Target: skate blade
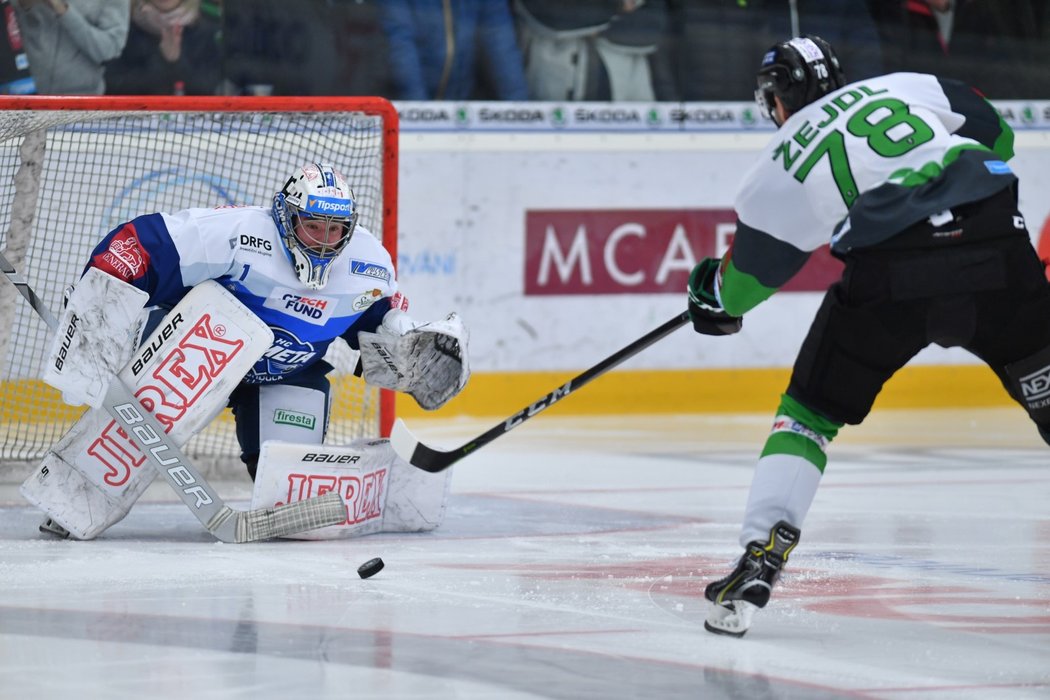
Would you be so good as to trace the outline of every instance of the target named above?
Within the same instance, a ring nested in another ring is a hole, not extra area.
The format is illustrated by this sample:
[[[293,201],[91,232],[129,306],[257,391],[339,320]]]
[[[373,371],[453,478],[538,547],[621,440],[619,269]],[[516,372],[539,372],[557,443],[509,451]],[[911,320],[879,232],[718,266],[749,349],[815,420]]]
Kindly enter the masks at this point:
[[[38,529],[41,533],[61,539],[68,539],[70,536],[70,532],[65,528],[49,517],[42,523],[40,525]]]
[[[754,614],[758,607],[745,601],[732,601],[731,603],[713,606],[704,624],[705,629],[712,633],[740,638],[745,635],[749,628]]]

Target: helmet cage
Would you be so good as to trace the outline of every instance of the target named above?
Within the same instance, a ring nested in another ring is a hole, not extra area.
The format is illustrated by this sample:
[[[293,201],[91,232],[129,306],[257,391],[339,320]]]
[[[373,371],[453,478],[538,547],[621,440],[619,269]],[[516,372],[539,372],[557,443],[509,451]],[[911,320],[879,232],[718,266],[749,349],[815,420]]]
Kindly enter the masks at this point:
[[[757,75],[757,88],[755,92],[755,99],[759,109],[775,121],[776,102],[774,98],[779,98],[787,111],[793,113],[825,95],[845,85],[845,77],[836,54],[828,42],[816,36],[808,35],[803,37],[797,37],[773,46],[765,55]]]
[[[301,282],[312,289],[322,289],[327,282],[330,265],[351,240],[358,218],[354,196],[342,177],[326,163],[301,167],[274,197],[271,212],[287,254]],[[320,244],[315,241],[305,241],[299,237],[299,223],[308,220],[321,220],[327,225],[334,223],[341,225],[342,232],[335,244]]]

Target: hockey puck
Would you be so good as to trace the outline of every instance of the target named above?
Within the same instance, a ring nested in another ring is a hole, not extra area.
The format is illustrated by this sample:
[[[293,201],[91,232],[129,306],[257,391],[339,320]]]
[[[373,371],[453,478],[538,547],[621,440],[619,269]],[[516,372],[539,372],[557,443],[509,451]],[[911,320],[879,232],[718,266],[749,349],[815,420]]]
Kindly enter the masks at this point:
[[[384,563],[381,558],[376,557],[367,561],[357,568],[357,572],[362,579],[366,579],[376,574],[384,568]]]

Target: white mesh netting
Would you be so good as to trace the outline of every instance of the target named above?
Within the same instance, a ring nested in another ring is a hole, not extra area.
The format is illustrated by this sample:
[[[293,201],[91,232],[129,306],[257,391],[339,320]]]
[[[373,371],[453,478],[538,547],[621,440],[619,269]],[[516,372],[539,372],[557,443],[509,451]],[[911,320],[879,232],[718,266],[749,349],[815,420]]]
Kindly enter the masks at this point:
[[[239,204],[266,205],[297,165],[322,159],[333,162],[344,172],[356,195],[362,224],[377,235],[384,235],[384,206],[395,194],[384,190],[383,171],[391,144],[381,115],[350,111],[306,112],[14,111],[0,110],[0,248],[57,315],[65,286],[77,279],[91,249],[113,227],[140,214],[194,207]],[[56,392],[38,380],[49,331],[8,282],[0,284],[0,449],[0,468],[35,464],[49,447],[65,433],[83,410],[65,406]],[[379,434],[380,396],[351,375],[357,355],[338,340],[327,357],[335,365],[330,443]],[[204,469],[240,469],[232,419],[227,412],[187,444],[187,452]],[[383,241],[393,250],[396,246],[388,232]]]

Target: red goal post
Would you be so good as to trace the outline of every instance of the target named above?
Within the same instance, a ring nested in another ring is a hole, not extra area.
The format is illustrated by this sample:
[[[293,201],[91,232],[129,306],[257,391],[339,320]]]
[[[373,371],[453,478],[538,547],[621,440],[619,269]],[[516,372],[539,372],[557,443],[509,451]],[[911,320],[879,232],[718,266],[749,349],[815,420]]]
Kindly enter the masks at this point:
[[[0,96],[0,248],[56,314],[65,288],[78,277],[92,247],[114,226],[141,214],[187,208],[244,204],[269,206],[272,197],[296,166],[321,159],[332,162],[345,173],[358,202],[361,224],[380,237],[397,264],[398,114],[391,102],[377,97]],[[58,393],[40,381],[47,331],[9,284],[0,285],[0,419],[0,467],[34,463],[71,427],[83,409],[64,406]],[[333,344],[326,358],[334,364],[330,443],[388,434],[396,412],[393,392],[374,390],[352,375],[357,355],[340,341]],[[189,442],[186,451],[206,469],[240,464],[231,418],[226,414]]]

